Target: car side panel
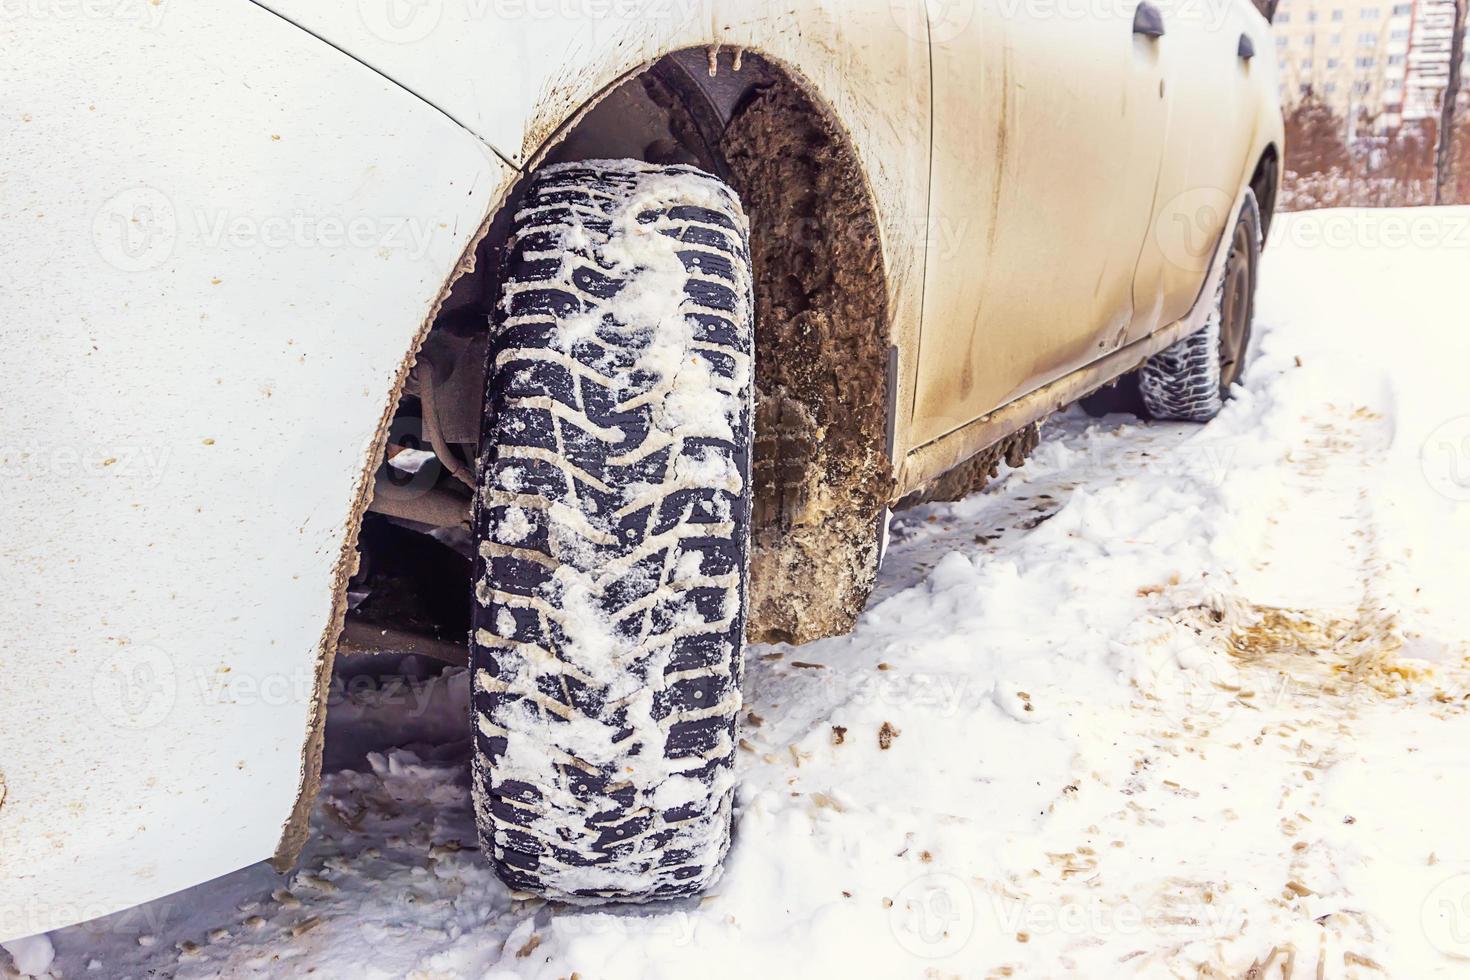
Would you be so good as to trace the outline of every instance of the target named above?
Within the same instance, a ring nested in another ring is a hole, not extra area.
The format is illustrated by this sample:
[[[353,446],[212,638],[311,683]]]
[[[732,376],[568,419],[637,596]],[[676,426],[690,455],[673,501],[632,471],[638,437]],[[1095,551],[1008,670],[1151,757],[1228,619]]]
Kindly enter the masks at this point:
[[[1197,236],[1200,226],[1229,228],[1239,212],[1257,164],[1270,148],[1276,150],[1276,180],[1280,179],[1280,159],[1290,149],[1284,145],[1284,125],[1273,58],[1267,53],[1274,49],[1269,26],[1246,0],[1233,0],[1258,53],[1248,72],[1250,113],[1240,132],[1248,148],[1238,161],[1234,192],[1224,206],[1224,220],[1209,220],[1219,196],[1210,195],[1200,216],[1183,210],[1183,221],[1156,221],[1144,247],[1162,250],[1166,247],[1187,267],[1196,270],[1195,299],[1183,315],[1153,330],[1093,363],[909,453],[899,474],[899,493],[912,492],[1024,425],[1052,414],[1114,377],[1137,368],[1144,358],[1202,327],[1214,301],[1201,286],[1222,273],[1226,253],[1221,235],[1211,241],[1179,236],[1184,232]]]
[[[0,474],[0,566],[8,622],[0,654],[0,869],[0,941],[47,930],[151,899],[273,855],[309,767],[303,747],[319,719],[323,655],[336,645],[335,593],[351,566],[343,558],[377,454],[377,428],[441,290],[514,172],[438,111],[252,3],[183,1],[116,7],[147,18],[37,16],[9,20],[0,42],[6,180],[0,191],[0,356],[8,421]]]
[[[1128,339],[1137,340],[1185,315],[1201,291],[1214,249],[1233,212],[1239,189],[1247,182],[1264,145],[1259,138],[1265,131],[1279,131],[1274,42],[1267,23],[1246,0],[1202,0],[1163,6],[1168,34],[1161,41],[1168,94],[1167,142],[1153,209],[1152,231],[1140,256],[1135,288],[1135,315]],[[1242,35],[1249,37],[1257,55],[1247,61],[1238,55]]]
[[[934,28],[935,141],[924,323],[912,432],[918,445],[932,441],[1113,350],[1121,343],[1131,318],[1133,278],[1139,249],[1146,234],[1162,143],[1163,116],[1157,43],[1132,34],[1130,9],[1075,11],[1069,16],[1000,0],[981,3],[969,24],[936,21]]]

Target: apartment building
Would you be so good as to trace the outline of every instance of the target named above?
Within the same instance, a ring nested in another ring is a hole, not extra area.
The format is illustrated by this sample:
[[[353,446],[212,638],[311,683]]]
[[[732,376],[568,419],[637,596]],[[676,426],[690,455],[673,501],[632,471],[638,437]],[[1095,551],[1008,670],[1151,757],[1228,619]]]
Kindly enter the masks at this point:
[[[1427,119],[1437,119],[1449,72],[1454,0],[1281,0],[1275,19],[1278,61],[1284,102],[1290,105],[1312,90],[1346,120],[1355,135],[1365,126],[1372,132],[1384,132]],[[1470,102],[1470,92],[1461,91],[1462,105]]]

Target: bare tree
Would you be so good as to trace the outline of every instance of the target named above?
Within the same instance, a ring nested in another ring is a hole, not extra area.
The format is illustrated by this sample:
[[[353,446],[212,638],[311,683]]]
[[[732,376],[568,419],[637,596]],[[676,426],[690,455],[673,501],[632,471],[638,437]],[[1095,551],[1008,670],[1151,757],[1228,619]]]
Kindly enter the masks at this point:
[[[1310,88],[1285,114],[1286,143],[1288,150],[1287,167],[1299,175],[1308,176],[1326,173],[1336,168],[1346,169],[1350,164],[1348,150],[1344,137],[1346,129],[1343,121],[1329,104],[1324,101]]]
[[[1435,171],[1435,148],[1430,127],[1406,125],[1399,128],[1385,147],[1381,165],[1377,170],[1376,199],[1362,202],[1371,206],[1409,206],[1426,204],[1432,202]]]
[[[1449,182],[1456,134],[1455,118],[1461,79],[1461,66],[1464,59],[1464,43],[1467,0],[1456,0],[1450,51],[1449,74],[1443,96],[1436,157],[1434,203],[1443,205],[1445,192]]]
[[[1466,114],[1461,120],[1457,128],[1455,139],[1456,159],[1451,168],[1455,186],[1455,195],[1454,200],[1460,203],[1470,203],[1470,114]]]

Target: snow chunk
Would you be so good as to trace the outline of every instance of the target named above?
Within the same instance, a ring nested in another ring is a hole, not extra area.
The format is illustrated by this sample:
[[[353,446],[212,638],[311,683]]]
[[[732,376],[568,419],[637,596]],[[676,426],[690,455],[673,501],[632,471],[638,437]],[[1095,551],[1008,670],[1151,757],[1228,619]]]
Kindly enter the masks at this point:
[[[14,940],[0,945],[10,956],[17,971],[24,976],[37,977],[47,973],[55,956],[55,950],[47,934],[38,934],[30,937]]]
[[[533,526],[522,507],[511,506],[506,508],[504,516],[497,526],[496,537],[501,544],[514,545],[525,541],[533,531]]]

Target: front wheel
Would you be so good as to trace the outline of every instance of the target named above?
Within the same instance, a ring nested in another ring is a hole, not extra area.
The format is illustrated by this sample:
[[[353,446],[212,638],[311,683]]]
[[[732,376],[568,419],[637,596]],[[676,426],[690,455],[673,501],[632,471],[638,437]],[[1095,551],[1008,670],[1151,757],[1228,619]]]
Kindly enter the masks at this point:
[[[1238,219],[1227,244],[1229,251],[1216,290],[1213,309],[1204,327],[1149,358],[1138,372],[1138,389],[1146,412],[1151,418],[1206,422],[1220,413],[1231,386],[1241,379],[1252,333],[1255,289],[1260,252],[1260,214],[1254,194],[1248,190]]]
[[[476,583],[472,650],[474,746],[473,785],[482,849],[507,885],[561,901],[647,900],[695,895],[717,877],[730,838],[735,740],[746,611],[752,425],[753,311],[747,220],[732,189],[692,167],[593,160],[547,167],[536,176],[514,218],[492,346],[478,482]]]

